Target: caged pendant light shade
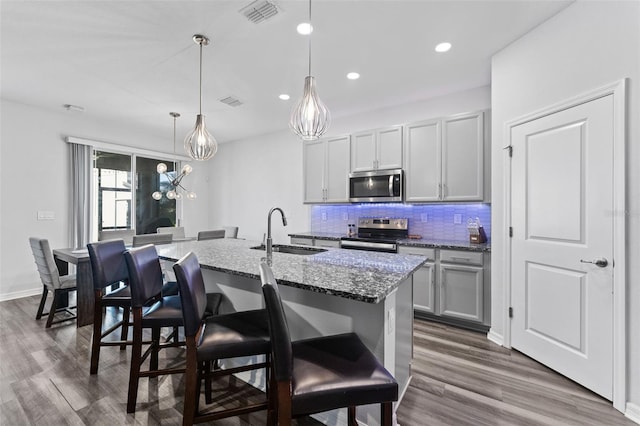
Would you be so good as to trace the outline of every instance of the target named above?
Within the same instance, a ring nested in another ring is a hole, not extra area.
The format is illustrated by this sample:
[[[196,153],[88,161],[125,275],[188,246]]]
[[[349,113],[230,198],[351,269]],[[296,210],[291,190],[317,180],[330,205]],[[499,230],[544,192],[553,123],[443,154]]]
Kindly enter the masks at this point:
[[[293,110],[291,116],[289,126],[302,140],[316,140],[327,131],[330,123],[330,113],[316,92],[315,79],[311,74],[311,34],[309,34],[309,50],[308,75],[305,79],[304,90],[302,98]],[[311,0],[309,0],[309,25],[311,25]]]
[[[193,36],[194,42],[200,45],[200,99],[199,114],[197,115],[194,129],[185,137],[184,144],[185,150],[188,155],[195,160],[204,161],[213,157],[217,153],[218,145],[214,137],[206,130],[205,117],[202,113],[202,48],[209,44],[209,39],[205,36],[197,34]]]

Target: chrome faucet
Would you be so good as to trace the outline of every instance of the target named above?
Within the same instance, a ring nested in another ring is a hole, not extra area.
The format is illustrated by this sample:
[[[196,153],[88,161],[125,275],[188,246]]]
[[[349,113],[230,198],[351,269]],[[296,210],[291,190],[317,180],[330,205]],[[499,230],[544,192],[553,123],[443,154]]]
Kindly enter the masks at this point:
[[[271,222],[271,217],[273,212],[277,210],[281,213],[283,226],[287,226],[287,220],[284,211],[278,207],[274,207],[269,211],[268,216],[267,232],[266,245],[266,253],[267,261],[268,265],[272,266],[272,252],[273,250],[272,245]]]

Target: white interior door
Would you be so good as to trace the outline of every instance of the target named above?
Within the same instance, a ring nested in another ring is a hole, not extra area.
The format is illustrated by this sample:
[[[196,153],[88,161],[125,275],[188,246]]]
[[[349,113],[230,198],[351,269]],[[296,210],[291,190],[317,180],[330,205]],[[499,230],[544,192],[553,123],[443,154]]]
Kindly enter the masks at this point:
[[[511,326],[511,342],[513,347],[610,400],[613,392],[613,213],[613,95],[608,95],[512,128],[512,224],[513,228],[511,282],[513,316]]]

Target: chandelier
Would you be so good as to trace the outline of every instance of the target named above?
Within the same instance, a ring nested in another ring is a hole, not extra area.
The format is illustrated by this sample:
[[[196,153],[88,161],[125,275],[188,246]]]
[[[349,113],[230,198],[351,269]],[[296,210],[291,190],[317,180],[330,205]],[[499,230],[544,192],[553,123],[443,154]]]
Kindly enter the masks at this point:
[[[181,183],[184,177],[192,172],[192,167],[188,164],[184,165],[180,173],[175,178],[171,176],[171,172],[167,172],[167,166],[164,162],[157,165],[157,172],[162,175],[168,180],[170,188],[166,193],[166,197],[171,200],[176,199],[181,199],[183,190],[186,194],[186,198],[191,199],[197,198],[196,192],[188,191]],[[156,200],[160,200],[163,194],[159,191],[155,191],[151,196]]]
[[[170,188],[166,193],[166,197],[171,200],[176,199],[181,199],[182,197],[181,191],[185,191],[187,199],[194,199],[197,197],[195,192],[188,191],[181,183],[184,177],[192,172],[192,168],[190,164],[185,164],[180,172],[177,176],[173,177],[171,173],[175,174],[175,172],[168,172],[168,166],[164,163],[159,163],[156,168],[158,173],[159,174],[164,176],[169,183]],[[174,131],[174,150],[175,152],[176,119],[181,115],[176,112],[170,112],[169,114],[173,117],[174,121],[173,131]],[[152,194],[152,198],[159,201],[163,195],[161,191],[156,191]]]

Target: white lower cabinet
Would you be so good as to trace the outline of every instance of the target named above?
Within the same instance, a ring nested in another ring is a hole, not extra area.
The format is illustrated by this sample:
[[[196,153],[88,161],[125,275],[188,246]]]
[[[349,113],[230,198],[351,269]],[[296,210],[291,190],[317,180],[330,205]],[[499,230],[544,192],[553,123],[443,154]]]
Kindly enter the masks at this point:
[[[453,317],[476,322],[483,322],[483,267],[448,264],[440,264],[439,274],[440,282],[439,315]]]
[[[290,237],[290,243],[296,245],[302,245],[313,246],[313,238],[311,237]]]
[[[414,308],[423,312],[436,314],[436,250],[432,248],[427,248],[408,246],[399,246],[399,254],[413,254],[427,257],[430,260],[422,266],[419,270],[414,273],[413,278]]]
[[[329,240],[310,237],[290,237],[291,244],[312,246],[332,248],[340,248],[340,240]]]
[[[429,259],[413,276],[414,308],[416,312],[427,314],[433,318],[438,318],[446,323],[449,319],[453,323],[460,324],[464,323],[488,325],[488,306],[490,295],[484,285],[486,279],[488,283],[488,268],[484,268],[484,253],[458,250],[426,248],[409,246],[400,246],[399,253],[404,254],[413,254],[425,256]]]
[[[340,241],[338,240],[330,240],[318,239],[314,239],[314,246],[320,247],[335,248],[340,248]]]

